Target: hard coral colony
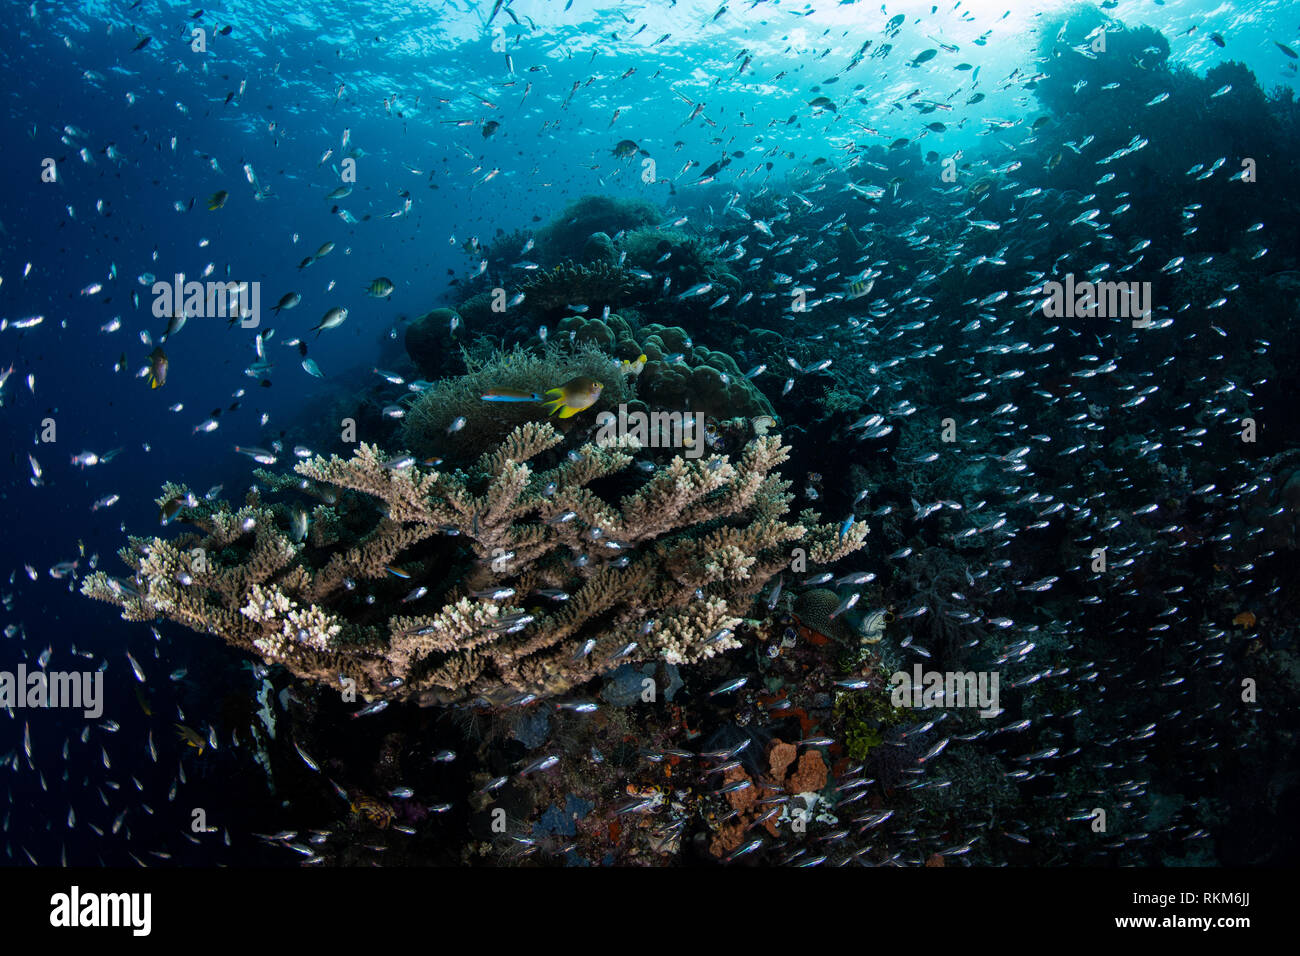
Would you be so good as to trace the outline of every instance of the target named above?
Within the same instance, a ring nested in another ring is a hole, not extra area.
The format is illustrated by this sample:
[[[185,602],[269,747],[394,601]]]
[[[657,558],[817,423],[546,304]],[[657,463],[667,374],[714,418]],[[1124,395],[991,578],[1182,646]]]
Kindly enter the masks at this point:
[[[629,661],[651,658],[685,664],[740,645],[732,635],[761,587],[787,563],[790,548],[802,545],[814,562],[830,563],[862,546],[865,524],[840,537],[835,526],[785,521],[791,496],[773,469],[788,456],[776,436],[753,439],[733,461],[719,454],[697,462],[675,457],[613,505],[587,487],[629,469],[640,446],[631,439],[605,444],[588,443],[542,467],[536,463],[562,441],[550,424],[520,425],[467,472],[449,473],[390,458],[364,442],[350,459],[316,457],[295,466],[305,482],[264,475],[273,489],[249,491],[242,508],[203,500],[181,519],[193,529],[172,540],[134,538],[121,554],[133,573],[123,580],[97,571],[83,581],[83,593],[120,605],[127,620],[170,619],[228,642],[327,687],[352,678],[365,696],[442,703],[478,697],[499,702],[521,693],[556,695]],[[291,527],[294,505],[268,500],[277,495],[312,500],[307,540],[295,541]]]

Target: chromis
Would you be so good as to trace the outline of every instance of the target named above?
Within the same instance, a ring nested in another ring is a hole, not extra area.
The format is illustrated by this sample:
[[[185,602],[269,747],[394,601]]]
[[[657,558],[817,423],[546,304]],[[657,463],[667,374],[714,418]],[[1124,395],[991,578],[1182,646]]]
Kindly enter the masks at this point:
[[[321,321],[312,331],[316,331],[318,336],[325,330],[335,328],[342,324],[348,318],[348,310],[344,307],[336,307],[329,310],[324,316]]]
[[[297,292],[289,292],[282,296],[278,302],[273,308],[274,313],[278,314],[280,310],[295,308],[301,301],[301,294]]]

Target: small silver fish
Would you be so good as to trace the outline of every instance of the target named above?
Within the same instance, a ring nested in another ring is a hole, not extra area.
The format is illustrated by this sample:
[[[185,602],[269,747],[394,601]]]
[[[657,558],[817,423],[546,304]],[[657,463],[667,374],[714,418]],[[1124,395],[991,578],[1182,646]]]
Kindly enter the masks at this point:
[[[842,600],[835,610],[828,616],[833,619],[843,612],[853,607],[858,602],[860,595],[856,592]]]
[[[783,575],[778,576],[778,581],[768,598],[766,606],[770,610],[774,610],[780,598],[783,587]]]
[[[295,750],[306,765],[312,770],[316,772],[320,772],[319,766],[301,747],[296,741],[293,744]]]
[[[378,699],[350,716],[356,718],[373,715],[381,712],[389,707],[389,702],[385,699]]]
[[[532,761],[518,772],[520,776],[524,776],[530,773],[543,771],[552,767],[558,764],[560,758],[555,755],[548,755]]]
[[[730,692],[742,688],[748,681],[748,676],[743,676],[724,683],[709,693],[710,697],[716,695]]]
[[[138,681],[144,684],[147,680],[146,676],[140,665],[127,650],[126,656]]]
[[[560,702],[556,704],[557,709],[567,710],[576,713],[589,713],[597,711],[600,705],[592,701],[582,700],[580,701]]]

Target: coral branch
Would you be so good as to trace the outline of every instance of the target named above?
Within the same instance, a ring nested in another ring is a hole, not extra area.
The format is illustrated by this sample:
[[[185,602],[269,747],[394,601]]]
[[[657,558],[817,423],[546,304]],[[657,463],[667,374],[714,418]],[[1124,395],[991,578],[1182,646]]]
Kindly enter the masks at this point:
[[[806,511],[797,525],[784,520],[791,499],[786,482],[772,472],[789,454],[774,435],[756,438],[733,460],[723,455],[692,461],[676,456],[615,506],[587,486],[616,475],[624,482],[638,444],[632,440],[586,444],[564,458],[554,450],[562,438],[550,423],[528,422],[517,427],[468,471],[438,472],[363,443],[349,459],[319,457],[297,464],[298,480],[262,473],[271,495],[310,497],[310,503],[264,502],[258,489],[236,510],[222,502],[198,502],[175,519],[192,527],[173,539],[135,539],[120,553],[133,573],[126,581],[97,572],[83,581],[83,594],[116,604],[130,621],[162,617],[223,639],[307,679],[337,687],[341,676],[354,678],[365,695],[437,703],[480,697],[501,701],[522,692],[556,695],[626,662],[655,658],[687,664],[739,645],[733,634],[767,580],[789,561],[791,548],[803,544],[814,561],[828,563],[862,547],[867,528],[858,523],[844,535]],[[169,484],[162,500],[188,493]]]

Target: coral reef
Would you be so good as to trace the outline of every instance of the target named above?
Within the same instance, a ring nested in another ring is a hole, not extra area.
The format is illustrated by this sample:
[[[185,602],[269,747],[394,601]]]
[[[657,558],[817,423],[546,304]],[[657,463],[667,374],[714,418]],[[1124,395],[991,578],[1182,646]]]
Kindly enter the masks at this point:
[[[734,295],[739,289],[740,283],[704,240],[678,230],[654,227],[646,227],[630,231],[621,239],[620,247],[626,254],[626,263],[629,267],[655,271],[672,279],[672,288],[684,290],[699,282],[711,282]]]
[[[546,229],[463,243],[473,275],[454,279],[452,305],[414,320],[404,342],[431,386],[389,374],[312,406],[314,419],[353,418],[367,445],[278,474],[262,470],[241,505],[207,500],[169,483],[158,502],[190,501],[160,537],[130,539],[125,578],[94,571],[81,586],[134,621],[170,621],[220,638],[253,659],[263,761],[296,828],[328,833],[308,862],[423,864],[531,857],[537,864],[1018,865],[1281,861],[1296,854],[1284,826],[1297,802],[1294,726],[1277,716],[1300,713],[1300,430],[1289,369],[1298,367],[1300,103],[1288,89],[1267,95],[1244,63],[1220,61],[1200,77],[1175,62],[1212,30],[1174,43],[1085,7],[1042,18],[1041,61],[1006,77],[1018,108],[996,110],[952,178],[939,179],[939,152],[962,159],[943,130],[977,122],[954,95],[910,96],[896,105],[923,118],[891,146],[845,141],[843,162],[784,154],[797,168],[710,184],[661,181],[675,207],[583,196]],[[1043,322],[1044,283],[1066,275],[1150,281],[1160,327],[1140,332],[1124,321]],[[598,414],[627,409],[701,411],[709,458],[693,460],[625,438],[593,440]],[[941,708],[892,698],[893,676],[916,671],[987,678],[996,698],[986,712],[948,698]],[[539,402],[483,402],[489,388],[539,392],[581,376],[605,383],[598,401],[569,420],[548,417]],[[182,651],[238,672],[221,641],[181,641]],[[370,700],[455,706],[364,708],[338,694],[351,681]],[[850,573],[827,565],[862,547],[869,522],[874,554]],[[328,449],[334,424],[278,437]],[[876,285],[855,299],[846,287],[868,272]],[[1111,814],[1105,834],[1087,825],[1097,805]],[[794,504],[796,488],[837,526]],[[1260,157],[1260,182],[1240,177],[1249,157]],[[185,711],[207,716],[186,686]]]
[[[484,252],[488,265],[488,272],[494,274],[505,274],[516,264],[528,257],[524,250],[532,232],[515,229],[508,233],[498,230],[496,235]]]
[[[441,703],[480,697],[500,702],[520,693],[559,694],[625,662],[655,658],[676,664],[707,658],[739,644],[733,634],[758,591],[788,560],[788,549],[798,543],[816,563],[833,561],[863,546],[864,525],[840,536],[833,525],[786,522],[789,484],[771,472],[788,454],[776,437],[754,439],[736,458],[674,459],[614,506],[588,487],[629,467],[639,446],[631,439],[588,445],[545,470],[529,465],[563,441],[550,423],[527,423],[515,429],[468,473],[424,469],[363,444],[350,459],[316,457],[295,466],[304,483],[283,476],[272,490],[313,494],[319,501],[312,509],[265,502],[255,488],[240,508],[192,498],[183,520],[193,528],[172,540],[132,538],[120,554],[133,573],[125,581],[97,572],[83,580],[82,593],[120,606],[127,620],[170,619],[286,667],[293,675],[335,688],[350,677],[364,696]],[[190,495],[183,486],[168,485],[160,502]]]
[[[648,201],[625,199],[601,195],[587,195],[572,201],[559,216],[540,230],[537,237],[537,253],[542,265],[552,266],[566,259],[579,260],[585,245],[593,233],[603,232],[609,236],[660,221],[662,217],[658,208]]]
[[[585,241],[581,254],[581,264],[588,266],[596,266],[600,265],[613,266],[617,265],[618,255],[613,242],[608,234],[604,232],[595,232]]]
[[[773,408],[766,398],[740,370],[733,358],[725,353],[691,345],[680,329],[648,326],[643,348],[648,360],[638,380],[638,394],[649,403],[660,406],[698,411],[715,418],[774,416]],[[686,350],[664,354],[675,344]]]
[[[458,326],[462,323],[457,312],[449,308],[437,308],[415,319],[407,327],[404,338],[405,349],[409,357],[423,375],[434,379],[448,372],[448,357],[457,355],[456,340],[452,331],[453,320]]]
[[[556,327],[556,336],[561,341],[567,340],[578,345],[593,345],[621,358],[633,359],[637,356],[633,350],[639,349],[633,337],[633,330],[630,324],[618,314],[611,314],[603,318],[587,318],[583,316],[569,316],[561,320]]]
[[[469,329],[478,330],[488,326],[496,319],[497,315],[492,308],[494,296],[491,291],[482,291],[471,295],[459,303],[457,309]]]
[[[856,642],[857,636],[843,614],[832,617],[841,601],[841,596],[834,591],[824,588],[815,588],[803,592],[796,599],[793,612],[802,624],[817,634],[834,639],[844,645],[850,645]]]
[[[738,417],[775,416],[771,404],[728,354],[696,345],[683,328],[651,323],[637,330],[620,315],[612,314],[603,320],[572,316],[562,319],[556,332],[576,343],[597,346],[622,360],[634,361],[644,353],[647,362],[637,377],[636,388],[638,398],[651,407],[699,412],[720,420]]]
[[[570,262],[564,262],[548,270],[536,272],[521,288],[527,307],[533,312],[543,317],[574,305],[586,305],[592,309],[598,309],[606,305],[615,308],[624,303],[638,301],[645,292],[644,282],[616,265],[601,260],[588,265],[576,265]]]
[[[506,353],[491,352],[481,357],[469,352],[464,353],[467,374],[440,381],[421,394],[406,412],[400,436],[405,446],[423,458],[441,458],[451,463],[471,462],[483,448],[499,443],[518,425],[547,418],[547,412],[540,404],[527,402],[513,403],[483,402],[481,395],[492,389],[507,389],[540,394],[576,377],[590,377],[605,384],[598,402],[580,415],[567,420],[555,419],[555,426],[563,433],[591,424],[601,411],[613,409],[633,396],[619,367],[603,352],[588,345],[567,351],[553,344],[536,355],[518,346]],[[450,427],[462,417],[465,421],[459,429]]]

